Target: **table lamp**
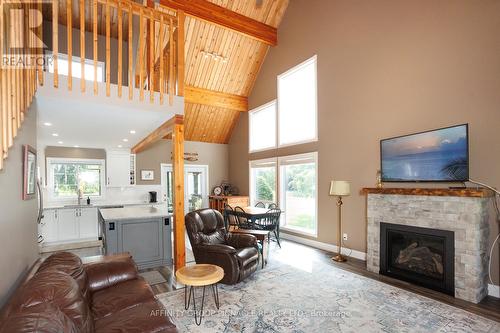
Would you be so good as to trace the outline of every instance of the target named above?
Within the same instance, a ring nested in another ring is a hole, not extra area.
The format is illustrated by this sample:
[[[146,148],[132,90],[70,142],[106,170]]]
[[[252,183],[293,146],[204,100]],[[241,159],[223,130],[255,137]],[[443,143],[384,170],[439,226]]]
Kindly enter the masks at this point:
[[[346,181],[331,181],[330,188],[330,193],[329,191],[330,196],[338,196],[337,202],[338,210],[338,242],[337,240],[338,248],[338,254],[331,259],[338,262],[344,262],[347,260],[342,254],[342,212],[342,197],[350,195],[350,183]]]

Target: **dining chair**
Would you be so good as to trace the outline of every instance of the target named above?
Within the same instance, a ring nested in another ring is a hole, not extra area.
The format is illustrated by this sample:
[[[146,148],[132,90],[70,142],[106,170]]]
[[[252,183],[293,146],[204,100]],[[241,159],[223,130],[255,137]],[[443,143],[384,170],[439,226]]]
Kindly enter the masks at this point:
[[[281,210],[278,208],[272,208],[266,213],[266,217],[260,220],[258,225],[258,229],[269,231],[274,233],[274,235],[279,246],[281,248],[280,242],[279,227],[280,218],[281,214]]]
[[[268,205],[268,209],[273,209],[278,208],[277,204],[273,203],[271,203]]]
[[[231,227],[232,227],[236,229],[239,228],[239,221],[238,217],[234,214],[233,215],[234,210],[230,205],[226,204],[225,203],[224,217],[224,221],[226,226],[229,231]]]
[[[235,218],[236,217],[238,221],[239,228],[244,229],[255,229],[253,226],[255,225],[249,221],[248,220],[248,219],[242,216],[240,216],[236,214]],[[237,214],[238,212],[242,213],[245,213],[244,209],[242,207],[238,206],[237,205],[234,209],[234,210]]]
[[[262,202],[257,202],[255,205],[255,207],[262,208],[266,208],[264,203]]]

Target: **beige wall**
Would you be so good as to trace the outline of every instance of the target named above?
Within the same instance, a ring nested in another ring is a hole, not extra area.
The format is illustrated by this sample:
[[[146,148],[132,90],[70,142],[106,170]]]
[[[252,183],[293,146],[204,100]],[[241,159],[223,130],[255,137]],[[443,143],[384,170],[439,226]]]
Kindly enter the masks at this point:
[[[351,180],[353,194],[344,200],[344,231],[349,234],[347,247],[366,252],[366,198],[358,193],[361,188],[374,185],[376,172],[379,167],[379,139],[462,123],[470,123],[471,177],[500,188],[500,142],[498,138],[500,124],[500,2],[459,0],[437,1],[362,1],[348,0],[342,1],[292,0],[279,30],[279,44],[268,53],[250,98],[252,108],[276,98],[276,76],[313,55],[318,54],[318,71],[319,141],[315,143],[251,155],[248,154],[248,115],[243,113],[230,142],[230,180],[248,194],[248,160],[311,151],[319,151],[319,210],[318,241],[335,244],[337,219],[335,201],[328,196],[328,184],[331,179]],[[495,281],[498,285],[499,251],[495,251],[493,265]],[[498,224],[491,220],[491,242],[498,231]]]
[[[209,165],[209,190],[210,194],[213,187],[220,184],[224,180],[228,180],[229,173],[228,170],[228,145],[224,144],[215,144],[187,141],[185,144],[185,153],[198,153],[199,160],[195,162],[184,162],[187,164]],[[141,153],[137,154],[136,159],[137,181],[138,185],[161,185],[161,168],[160,164],[164,163],[168,164],[172,164],[171,156],[172,146],[170,140],[162,140]],[[154,170],[155,176],[154,181],[140,181],[141,170]]]
[[[45,180],[47,181],[48,176],[47,175],[47,158],[69,158],[92,159],[106,159],[106,151],[103,149],[83,148],[63,147],[49,146],[45,146],[45,152],[44,161],[39,161],[39,164],[43,163],[45,166],[44,170]]]
[[[4,168],[0,173],[0,301],[1,308],[12,292],[17,286],[24,274],[31,266],[38,256],[37,237],[37,199],[22,201],[23,168],[22,157],[22,145],[27,144],[36,148],[36,115],[36,98],[27,114],[26,112],[25,120],[20,131],[14,141],[14,145],[9,151],[9,155],[5,162]]]

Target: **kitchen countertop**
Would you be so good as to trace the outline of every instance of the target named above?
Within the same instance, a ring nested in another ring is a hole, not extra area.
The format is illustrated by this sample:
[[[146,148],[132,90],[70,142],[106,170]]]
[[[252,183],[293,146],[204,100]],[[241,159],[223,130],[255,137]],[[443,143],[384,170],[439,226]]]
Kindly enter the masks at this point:
[[[154,206],[165,205],[167,202],[148,203],[150,202],[136,202],[138,201],[130,202],[94,202],[89,205],[86,204],[86,199],[85,202],[80,205],[68,203],[64,204],[65,203],[58,203],[46,204],[43,209],[64,209],[87,208],[99,208],[111,206],[145,206],[145,205],[149,206],[153,205]]]
[[[101,217],[106,221],[130,220],[132,219],[157,218],[171,216],[166,207],[150,207],[133,206],[129,207],[119,208],[114,208],[100,209]]]

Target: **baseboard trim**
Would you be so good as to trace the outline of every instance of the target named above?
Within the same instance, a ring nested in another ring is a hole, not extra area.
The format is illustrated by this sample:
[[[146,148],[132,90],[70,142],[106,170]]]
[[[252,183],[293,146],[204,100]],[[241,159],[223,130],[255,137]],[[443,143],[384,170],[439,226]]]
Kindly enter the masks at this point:
[[[321,242],[289,234],[284,232],[280,232],[280,238],[290,240],[301,244],[310,246],[319,249],[331,252],[338,252],[338,247],[335,245]],[[350,257],[366,261],[366,253],[360,251],[354,250],[347,248],[342,248],[342,254]]]
[[[491,284],[488,284],[488,295],[493,297],[500,298],[500,286]]]

